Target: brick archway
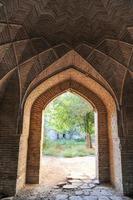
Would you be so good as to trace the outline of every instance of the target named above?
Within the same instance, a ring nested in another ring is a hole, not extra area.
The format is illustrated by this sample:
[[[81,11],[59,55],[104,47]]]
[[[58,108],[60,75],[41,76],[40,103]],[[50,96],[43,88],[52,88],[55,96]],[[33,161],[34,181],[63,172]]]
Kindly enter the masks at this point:
[[[93,104],[97,110],[98,114],[98,157],[97,161],[98,167],[98,171],[97,175],[100,181],[103,182],[108,182],[110,181],[109,156],[109,145],[108,138],[107,117],[107,111],[105,106],[101,100],[94,93],[78,83],[71,80],[69,80],[60,83],[49,89],[40,96],[38,98],[34,103],[31,110],[30,129],[29,134],[28,152],[26,181],[28,182],[26,183],[39,183],[40,179],[40,174],[41,176],[40,169],[41,154],[42,150],[41,148],[42,138],[41,132],[42,120],[42,112],[43,110],[50,101],[58,95],[70,89],[75,91],[82,96],[87,100],[93,103]]]
[[[23,131],[20,140],[19,160],[18,165],[18,174],[17,185],[16,189],[17,191],[26,183],[39,183],[40,177],[40,167],[42,139],[41,131],[42,115],[42,111],[49,102],[54,98],[67,90],[71,89],[92,103],[97,110],[98,116],[98,144],[97,149],[98,153],[97,160],[97,175],[101,182],[105,182],[109,181],[118,189],[122,192],[122,182],[121,163],[121,159],[120,155],[118,131],[117,124],[117,112],[115,102],[112,97],[102,86],[92,79],[73,69],[68,69],[53,76],[47,80],[43,82],[36,88],[33,91],[29,96],[26,101],[24,110]],[[118,171],[118,165],[120,166]]]

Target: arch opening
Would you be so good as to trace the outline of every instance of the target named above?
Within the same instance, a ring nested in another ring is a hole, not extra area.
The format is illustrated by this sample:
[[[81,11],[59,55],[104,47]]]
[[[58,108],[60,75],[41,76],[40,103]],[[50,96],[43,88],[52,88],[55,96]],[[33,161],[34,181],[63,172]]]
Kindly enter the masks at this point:
[[[41,132],[42,110],[52,99],[68,90],[73,90],[78,94],[83,97],[95,107],[97,111],[98,135],[98,146],[97,176],[100,182],[110,182],[118,189],[122,192],[122,182],[121,169],[118,170],[117,166],[120,165],[121,166],[118,131],[117,122],[117,111],[116,107],[115,102],[110,94],[101,86],[89,77],[86,77],[82,74],[73,69],[69,69],[59,74],[54,76],[41,84],[29,95],[25,104],[23,126],[23,131],[20,142],[19,161],[18,165],[18,169],[17,190],[18,190],[26,183],[40,183],[40,168],[41,164],[40,161],[42,149],[42,136]],[[115,152],[117,151],[117,157]]]
[[[57,185],[63,181],[67,184],[71,184],[69,179],[72,178],[73,185],[75,183],[79,177],[78,185],[88,181],[97,180],[96,169],[96,163],[97,157],[96,152],[98,142],[96,133],[98,128],[96,123],[97,119],[97,111],[88,101],[71,89],[69,89],[52,100],[45,106],[42,112],[42,128],[43,144],[42,151],[41,174],[40,183],[44,185],[49,187]],[[60,171],[60,173],[57,172]]]

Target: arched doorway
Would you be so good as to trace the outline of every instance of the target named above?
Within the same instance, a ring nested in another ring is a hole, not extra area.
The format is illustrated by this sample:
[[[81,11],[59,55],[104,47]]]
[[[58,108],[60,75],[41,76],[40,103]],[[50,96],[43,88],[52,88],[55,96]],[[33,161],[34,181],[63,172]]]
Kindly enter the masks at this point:
[[[43,139],[42,152],[42,158],[40,170],[41,171],[40,184],[43,186],[52,188],[62,184],[64,181],[64,188],[67,183],[70,187],[71,183],[80,184],[92,181],[96,182],[96,159],[97,129],[97,112],[95,108],[85,99],[78,94],[74,90],[70,89],[56,97],[43,109],[42,116],[42,135]]]
[[[72,69],[69,69],[56,75],[51,78],[38,86],[28,98],[25,107],[23,127],[23,132],[20,143],[20,148],[21,150],[19,156],[18,176],[17,189],[21,188],[23,184],[28,183],[39,183],[40,179],[40,167],[42,140],[41,129],[42,111],[45,106],[54,98],[60,94],[70,89],[74,91],[83,97],[88,101],[91,102],[96,109],[98,114],[98,127],[97,164],[97,178],[102,182],[110,182],[122,191],[121,170],[116,168],[116,165],[120,163],[119,141],[117,129],[117,121],[116,106],[114,101],[110,94],[100,85],[90,78],[85,76],[77,71]],[[118,151],[117,158],[115,152]],[[114,127],[113,123],[116,124]]]
[[[107,112],[105,107],[98,97],[94,98],[94,94],[85,88],[81,86],[80,85],[80,84],[71,80],[67,80],[69,81],[61,82],[60,84],[53,87],[49,90],[48,90],[37,99],[33,105],[31,112],[31,118],[30,133],[28,150],[27,169],[27,182],[30,183],[39,183],[40,177],[40,165],[41,147],[41,143],[42,137],[41,133],[42,115],[42,111],[47,104],[52,99],[56,96],[69,89],[74,90],[85,98],[89,101],[93,102],[93,104],[96,108],[98,113],[98,125],[99,123],[98,132],[99,130],[98,137],[99,135],[98,141],[98,145],[97,152],[98,156],[97,165],[97,178],[102,182],[108,182],[109,180],[109,152],[107,122]],[[103,154],[103,150],[104,152],[104,157]]]

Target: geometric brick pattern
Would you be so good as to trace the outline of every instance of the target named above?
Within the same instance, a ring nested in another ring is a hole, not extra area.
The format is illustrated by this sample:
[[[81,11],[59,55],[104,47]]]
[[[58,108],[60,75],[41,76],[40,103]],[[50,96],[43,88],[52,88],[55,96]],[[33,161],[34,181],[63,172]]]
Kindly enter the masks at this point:
[[[108,92],[99,84],[94,80],[83,74],[84,73],[79,72],[71,66],[70,68],[52,76],[52,77],[46,80],[36,87],[31,93],[28,97],[25,103],[24,112],[23,130],[20,141],[20,145],[17,180],[17,191],[21,188],[26,181],[32,183],[38,183],[41,175],[40,168],[41,150],[41,125],[42,111],[45,107],[54,97],[67,90],[72,90],[76,92],[91,102],[93,106],[97,109],[98,115],[98,131],[97,166],[97,176],[101,181],[105,182],[110,181],[119,191],[123,191],[122,185],[122,181],[121,166],[119,169],[115,166],[121,165],[121,158],[119,145],[118,128],[116,123],[117,119],[115,102]],[[58,61],[51,68],[57,67],[57,63],[63,63]],[[69,59],[66,56],[65,60]],[[28,151],[28,159],[27,156],[27,149]],[[82,63],[80,66],[84,65]],[[103,155],[103,151],[105,152]]]
[[[0,168],[1,174],[0,188],[6,191],[16,187],[15,174],[12,176],[12,169],[6,167],[8,162],[12,163],[15,172],[17,168],[16,160],[18,160],[18,152],[19,146],[18,141],[22,131],[22,126],[24,107],[28,95],[43,81],[53,76],[57,69],[61,72],[71,65],[94,80],[110,93],[117,105],[117,111],[118,121],[117,121],[120,143],[123,180],[123,189],[126,194],[131,194],[133,190],[133,164],[132,160],[133,152],[133,128],[132,124],[133,118],[133,105],[132,101],[133,97],[133,27],[133,5],[131,0],[103,0],[99,1],[95,0],[82,1],[68,0],[70,1],[60,0],[28,0],[30,1],[22,0],[0,0],[0,143],[1,141],[0,151],[1,163]],[[6,159],[3,153],[6,149],[9,158]],[[58,63],[62,58],[62,62],[59,68]],[[5,141],[9,142],[5,147]],[[10,190],[14,192],[15,188]]]

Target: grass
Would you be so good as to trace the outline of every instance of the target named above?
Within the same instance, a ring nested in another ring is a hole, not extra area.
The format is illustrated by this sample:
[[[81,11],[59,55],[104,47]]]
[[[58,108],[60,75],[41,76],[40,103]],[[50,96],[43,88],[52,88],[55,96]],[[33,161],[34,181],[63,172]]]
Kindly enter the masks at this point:
[[[70,140],[62,140],[54,141],[46,140],[46,142],[43,146],[43,153],[44,155],[53,156],[70,157],[86,156],[91,155],[95,155],[95,150],[93,149],[88,149],[86,146],[85,141],[81,141],[80,139],[80,141]]]

